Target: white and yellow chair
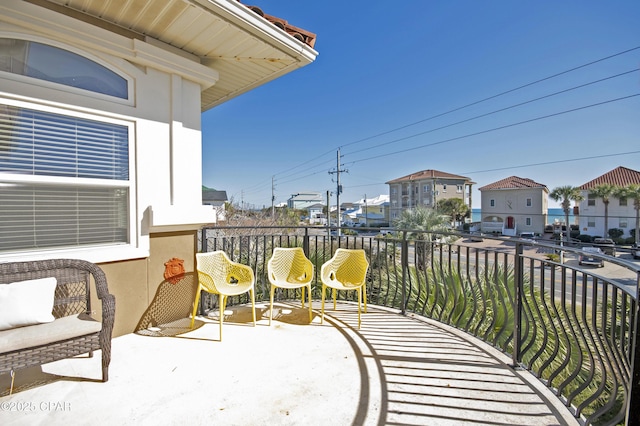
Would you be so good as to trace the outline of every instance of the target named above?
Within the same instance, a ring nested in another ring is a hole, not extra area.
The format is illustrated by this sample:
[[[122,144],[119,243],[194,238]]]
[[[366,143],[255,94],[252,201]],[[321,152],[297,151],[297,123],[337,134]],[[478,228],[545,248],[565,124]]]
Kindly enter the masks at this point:
[[[314,265],[305,255],[301,247],[287,248],[278,248],[274,249],[272,256],[268,262],[267,266],[268,278],[271,285],[270,296],[270,311],[269,324],[271,325],[273,314],[273,305],[274,293],[276,288],[291,289],[300,289],[301,295],[302,308],[305,308],[305,289],[307,290],[309,302],[308,304],[309,318],[309,322],[312,322],[311,283],[314,277]]]
[[[201,292],[203,290],[209,293],[219,295],[219,306],[220,316],[219,320],[220,334],[220,340],[222,340],[222,327],[226,302],[228,297],[243,294],[249,292],[252,305],[253,323],[255,327],[256,322],[254,286],[255,282],[254,271],[248,266],[243,264],[231,261],[224,251],[216,251],[204,253],[196,253],[196,259],[199,284],[194,303],[190,328],[193,328]]]
[[[357,291],[358,297],[358,328],[360,328],[361,322],[361,306],[364,301],[364,312],[367,313],[366,300],[366,280],[369,264],[363,249],[348,249],[338,248],[331,259],[324,263],[321,268],[322,294],[321,317],[321,324],[324,319],[325,294],[327,286],[332,289],[332,293],[334,306],[334,311],[336,308],[336,290]]]

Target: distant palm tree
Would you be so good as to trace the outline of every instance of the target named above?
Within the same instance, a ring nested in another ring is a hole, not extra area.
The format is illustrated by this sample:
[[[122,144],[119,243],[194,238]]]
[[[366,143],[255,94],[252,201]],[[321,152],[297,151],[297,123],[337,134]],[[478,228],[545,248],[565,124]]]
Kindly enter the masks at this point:
[[[631,184],[624,187],[619,187],[616,191],[616,196],[619,198],[629,199],[633,200],[634,204],[634,208],[636,213],[635,228],[635,243],[639,244],[640,242],[640,185],[639,184]]]
[[[565,224],[567,228],[567,242],[569,239],[570,233],[569,218],[570,210],[572,201],[577,202],[581,201],[584,199],[579,188],[567,185],[554,188],[549,195],[553,199],[556,201],[561,201],[561,205],[565,215]]]
[[[610,184],[605,183],[598,185],[589,191],[589,194],[597,198],[601,198],[604,204],[604,229],[605,237],[608,236],[609,227],[608,224],[608,209],[610,201],[609,197],[615,194],[617,187]]]
[[[431,242],[434,238],[433,234],[447,230],[448,222],[448,217],[432,209],[420,205],[407,210],[403,210],[401,215],[394,221],[394,227],[399,230],[407,230],[407,238],[416,241],[416,260],[418,269],[423,269],[428,264]],[[413,230],[419,232],[412,232],[408,230]]]

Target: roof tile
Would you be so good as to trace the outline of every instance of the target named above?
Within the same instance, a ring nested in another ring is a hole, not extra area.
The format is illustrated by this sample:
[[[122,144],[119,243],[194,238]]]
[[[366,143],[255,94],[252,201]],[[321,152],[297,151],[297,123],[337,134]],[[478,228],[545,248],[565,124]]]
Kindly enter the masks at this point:
[[[632,184],[640,184],[640,172],[624,167],[620,166],[584,184],[579,187],[579,189],[584,190],[592,189],[601,184],[609,184],[623,187]]]

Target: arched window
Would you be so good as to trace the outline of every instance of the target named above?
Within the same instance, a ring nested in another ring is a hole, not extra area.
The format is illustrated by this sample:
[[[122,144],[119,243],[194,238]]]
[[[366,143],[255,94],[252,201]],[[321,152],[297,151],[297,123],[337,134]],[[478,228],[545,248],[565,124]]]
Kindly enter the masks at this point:
[[[115,97],[128,100],[128,83],[126,79],[102,65],[84,57],[66,50],[52,46],[32,41],[18,39],[0,38],[0,71],[21,75]]]

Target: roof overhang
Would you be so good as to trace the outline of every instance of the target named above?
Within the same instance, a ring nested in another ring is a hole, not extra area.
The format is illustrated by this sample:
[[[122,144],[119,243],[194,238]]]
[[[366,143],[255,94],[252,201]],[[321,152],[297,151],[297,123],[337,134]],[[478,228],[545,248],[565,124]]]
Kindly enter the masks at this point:
[[[140,42],[184,56],[186,68],[192,63],[194,69],[206,68],[198,72],[201,77],[196,79],[202,87],[201,110],[205,111],[239,95],[313,62],[318,53],[312,48],[237,1],[223,0],[169,0],[159,1],[137,0],[124,0],[116,2],[100,0],[24,0],[29,3],[57,12],[132,39],[132,45],[139,49],[136,56],[130,60],[142,64],[150,58],[150,52],[141,52]]]

